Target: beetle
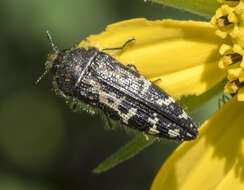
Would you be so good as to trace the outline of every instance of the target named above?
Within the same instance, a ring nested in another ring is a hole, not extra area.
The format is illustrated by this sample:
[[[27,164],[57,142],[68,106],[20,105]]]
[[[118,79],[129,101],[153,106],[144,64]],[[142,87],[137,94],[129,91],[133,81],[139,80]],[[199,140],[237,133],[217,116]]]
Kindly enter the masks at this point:
[[[135,42],[134,38],[127,40],[121,47],[111,48],[106,48],[101,51],[94,47],[76,47],[69,49],[59,50],[54,44],[51,36],[47,30],[47,36],[54,52],[49,55],[46,65],[46,70],[36,82],[37,84],[50,70],[53,75],[53,85],[57,94],[63,97],[67,100],[74,110],[79,110],[83,105],[92,113],[96,110],[102,110],[105,115],[108,119],[119,121],[124,125],[153,136],[179,140],[192,140],[196,138],[198,134],[197,126],[181,107],[177,103],[173,98],[155,84],[147,79],[139,73],[135,66],[130,64],[126,66],[122,64],[110,55],[105,52],[108,50],[121,50],[129,43]]]

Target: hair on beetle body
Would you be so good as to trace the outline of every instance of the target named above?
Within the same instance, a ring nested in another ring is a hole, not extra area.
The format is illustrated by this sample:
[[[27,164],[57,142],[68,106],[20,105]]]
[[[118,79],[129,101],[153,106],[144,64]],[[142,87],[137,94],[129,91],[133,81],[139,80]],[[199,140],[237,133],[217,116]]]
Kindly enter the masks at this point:
[[[128,43],[136,42],[134,38],[127,40],[121,47],[113,48],[106,48],[101,51],[94,47],[90,47],[86,48],[82,47],[63,50],[58,50],[52,40],[51,36],[47,31],[47,35],[53,49],[53,52],[46,63],[46,70],[42,76],[37,80],[37,84],[50,70],[53,75],[53,83],[56,93],[66,99],[73,110],[78,111],[85,105],[85,109],[92,113],[97,109],[103,111],[109,122],[110,119],[118,121],[127,126],[153,136],[179,140],[192,140],[196,138],[198,134],[197,126],[193,123],[191,119],[181,107],[176,103],[174,99],[161,89],[141,75],[135,66],[130,64],[125,66],[105,52],[111,50],[119,50],[126,47]]]

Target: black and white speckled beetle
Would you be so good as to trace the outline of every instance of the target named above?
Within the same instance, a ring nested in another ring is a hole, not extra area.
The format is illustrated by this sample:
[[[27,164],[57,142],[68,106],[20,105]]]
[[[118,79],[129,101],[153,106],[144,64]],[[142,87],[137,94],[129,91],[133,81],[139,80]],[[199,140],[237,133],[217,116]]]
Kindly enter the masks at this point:
[[[55,46],[49,33],[47,32],[48,38],[52,46],[54,53],[50,55],[46,65],[46,70],[40,78],[36,82],[37,84],[46,73],[51,70],[54,76],[53,84],[56,92],[72,104],[73,109],[80,109],[81,105],[85,104],[88,110],[94,110],[92,108],[102,110],[109,119],[121,121],[125,125],[143,132],[150,135],[172,139],[181,140],[192,140],[196,138],[198,134],[197,126],[193,123],[191,119],[179,105],[175,101],[175,100],[154,84],[138,73],[137,69],[133,65],[125,66],[120,63],[112,57],[104,52],[107,50],[118,50],[124,48],[130,42],[135,40],[133,39],[128,40],[122,47],[114,48],[107,48],[100,51],[94,47],[59,50]]]

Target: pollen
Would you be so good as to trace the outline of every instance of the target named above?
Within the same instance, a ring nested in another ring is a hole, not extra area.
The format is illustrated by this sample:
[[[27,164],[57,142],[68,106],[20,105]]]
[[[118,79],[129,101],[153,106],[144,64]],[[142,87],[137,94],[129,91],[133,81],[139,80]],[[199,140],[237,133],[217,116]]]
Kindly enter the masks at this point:
[[[227,16],[223,16],[219,17],[216,21],[216,25],[221,28],[227,26],[231,24],[233,24],[233,23],[229,21]]]
[[[226,72],[228,73],[227,77],[229,81],[231,81],[238,80],[241,72],[242,72],[242,69],[239,67],[237,68],[230,69]]]
[[[236,81],[231,82],[227,82],[227,84],[225,86],[224,92],[226,93],[233,94],[234,94],[238,91],[239,87],[237,79]]]
[[[233,64],[241,61],[242,60],[242,56],[241,55],[237,53],[233,53],[233,54],[224,55],[223,58],[223,63],[225,67],[226,67]]]
[[[48,55],[48,59],[51,63],[52,62],[57,58],[57,54],[55,53],[50,54]]]

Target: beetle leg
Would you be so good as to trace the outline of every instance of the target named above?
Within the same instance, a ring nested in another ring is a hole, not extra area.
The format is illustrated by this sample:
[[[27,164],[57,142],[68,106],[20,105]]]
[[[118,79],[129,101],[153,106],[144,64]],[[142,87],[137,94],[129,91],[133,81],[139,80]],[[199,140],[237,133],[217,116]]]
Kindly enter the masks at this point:
[[[134,36],[133,38],[127,40],[122,46],[118,47],[110,48],[106,48],[102,49],[102,51],[111,50],[121,50],[128,44],[133,41],[135,41],[135,40]]]

